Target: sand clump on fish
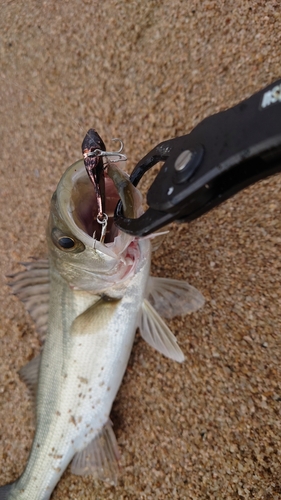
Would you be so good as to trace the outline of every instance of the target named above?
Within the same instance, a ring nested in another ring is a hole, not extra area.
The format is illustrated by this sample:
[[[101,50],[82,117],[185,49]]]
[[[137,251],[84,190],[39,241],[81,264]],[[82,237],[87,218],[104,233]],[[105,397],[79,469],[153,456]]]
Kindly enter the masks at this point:
[[[174,336],[163,319],[195,311],[205,303],[202,294],[187,283],[167,278],[154,278],[150,276],[151,238],[136,238],[120,231],[114,226],[113,217],[116,203],[121,197],[125,216],[136,217],[142,212],[141,194],[130,182],[128,176],[114,162],[121,159],[120,151],[107,153],[103,142],[92,128],[83,143],[84,160],[79,160],[67,169],[62,177],[52,198],[47,233],[48,259],[25,263],[25,270],[10,277],[11,290],[23,301],[35,323],[37,330],[44,342],[43,352],[21,369],[20,375],[36,395],[36,430],[26,468],[20,477],[13,483],[0,487],[0,500],[48,500],[67,466],[72,461],[71,470],[74,474],[87,475],[117,483],[119,451],[110,419],[110,411],[125,372],[137,327],[146,342],[166,356],[181,363],[185,358]]]

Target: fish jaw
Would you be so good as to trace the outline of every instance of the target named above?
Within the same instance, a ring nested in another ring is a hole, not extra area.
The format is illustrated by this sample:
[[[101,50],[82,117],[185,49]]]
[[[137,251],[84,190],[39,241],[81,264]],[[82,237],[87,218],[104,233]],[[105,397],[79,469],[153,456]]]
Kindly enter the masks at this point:
[[[141,305],[145,295],[150,266],[150,245],[148,241],[142,241],[139,245],[140,258],[136,267],[134,276],[130,279],[123,297],[119,300],[103,301],[99,297],[87,292],[71,289],[55,270],[51,270],[51,286],[49,331],[44,348],[41,362],[37,398],[37,419],[36,432],[31,452],[26,469],[14,488],[9,499],[27,500],[48,500],[59,479],[76,452],[86,447],[91,440],[98,434],[109,417],[111,407],[122,380],[129,358],[139,317]]]

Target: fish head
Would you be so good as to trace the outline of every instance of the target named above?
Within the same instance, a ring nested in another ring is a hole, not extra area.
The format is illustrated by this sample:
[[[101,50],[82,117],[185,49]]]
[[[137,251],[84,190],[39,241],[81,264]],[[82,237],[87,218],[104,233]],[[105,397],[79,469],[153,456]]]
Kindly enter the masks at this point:
[[[108,217],[107,233],[103,244],[95,237],[100,231],[100,225],[97,220],[98,208],[94,188],[87,174],[83,160],[79,160],[67,169],[62,177],[52,198],[47,234],[50,261],[53,269],[74,288],[95,292],[103,291],[115,284],[126,280],[131,274],[134,267],[138,251],[137,239],[124,233],[115,227],[113,219],[115,207],[120,197],[119,193],[116,187],[116,180],[112,179],[119,169],[115,165],[110,169],[115,171],[113,176],[105,175],[106,207],[106,213]],[[139,191],[128,181],[130,189],[130,200],[132,191],[134,209],[137,213],[141,210],[142,200]],[[127,175],[122,171],[122,176]]]

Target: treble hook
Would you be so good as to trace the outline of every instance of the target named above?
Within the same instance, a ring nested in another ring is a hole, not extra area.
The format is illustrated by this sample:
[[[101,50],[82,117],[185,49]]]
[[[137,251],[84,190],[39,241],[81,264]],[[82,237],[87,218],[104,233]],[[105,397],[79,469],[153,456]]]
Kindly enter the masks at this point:
[[[107,225],[108,221],[108,215],[105,213],[101,213],[103,214],[98,214],[97,219],[96,219],[98,223],[102,225],[101,231],[100,242],[103,244],[106,236]]]
[[[117,156],[118,158],[110,161],[113,163],[120,161],[126,161],[127,159],[126,155],[120,153],[123,149],[124,145],[122,140],[118,138],[113,138],[112,141],[119,141],[120,143],[120,147],[118,151],[105,151],[98,148],[94,149],[93,151],[89,151],[83,154],[84,158],[87,157],[108,157]]]
[[[115,153],[121,153],[121,151],[122,151],[124,147],[124,143],[123,142],[120,138],[113,138],[112,141],[116,141],[114,142],[119,141],[120,143],[120,147],[118,151]]]

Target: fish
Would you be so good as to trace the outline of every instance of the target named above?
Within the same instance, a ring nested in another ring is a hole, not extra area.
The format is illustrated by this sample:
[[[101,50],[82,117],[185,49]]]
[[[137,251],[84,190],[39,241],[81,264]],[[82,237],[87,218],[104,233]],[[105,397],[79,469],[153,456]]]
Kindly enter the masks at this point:
[[[184,362],[184,356],[173,334],[163,319],[195,311],[204,305],[204,298],[198,290],[187,283],[168,278],[151,277],[150,270],[152,245],[150,237],[136,238],[121,231],[114,226],[114,208],[121,197],[126,217],[137,217],[142,211],[142,195],[131,183],[128,176],[118,165],[108,161],[104,179],[106,210],[108,218],[106,236],[101,242],[97,237],[98,232],[97,215],[99,210],[92,183],[85,169],[83,160],[78,160],[65,171],[52,197],[47,232],[48,259],[31,260],[24,264],[24,270],[10,276],[11,290],[24,304],[35,323],[37,331],[44,343],[41,353],[20,370],[20,375],[36,397],[36,429],[27,464],[21,476],[14,482],[0,487],[0,500],[48,500],[70,461],[72,474],[87,475],[116,484],[118,478],[120,454],[110,418],[110,411],[126,370],[137,328],[145,341],[162,354],[178,362]]]

